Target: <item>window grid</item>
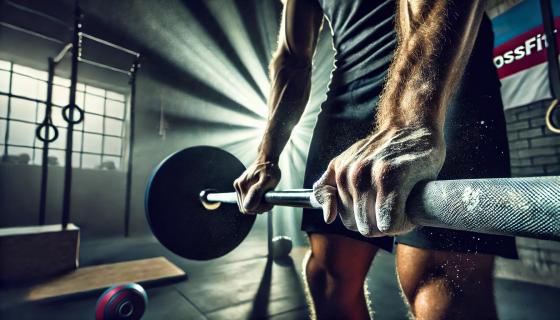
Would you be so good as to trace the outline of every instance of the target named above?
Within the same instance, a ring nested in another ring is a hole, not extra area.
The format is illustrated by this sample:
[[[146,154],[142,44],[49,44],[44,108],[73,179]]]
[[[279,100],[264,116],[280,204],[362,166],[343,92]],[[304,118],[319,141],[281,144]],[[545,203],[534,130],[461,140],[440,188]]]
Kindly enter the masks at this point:
[[[119,93],[79,83],[76,92],[80,101],[75,101],[84,111],[84,121],[74,126],[73,167],[84,168],[84,155],[97,156],[97,161],[93,164],[94,168],[100,167],[107,158],[116,161],[115,165],[118,169],[122,167],[126,113],[126,98]],[[38,87],[40,83],[48,84],[44,78],[35,76],[14,70],[14,63],[9,62],[9,69],[0,68],[9,72],[8,92],[0,91],[0,96],[7,96],[7,102],[6,115],[0,115],[0,120],[6,120],[5,137],[4,141],[0,141],[0,146],[4,151],[5,156],[9,155],[10,147],[31,149],[31,164],[35,161],[37,153],[42,150],[42,143],[35,136],[35,130],[32,130],[33,138],[32,145],[14,143],[10,138],[10,122],[30,124],[37,126],[43,119],[46,109],[40,110],[41,107],[46,108],[46,101],[39,99],[39,93],[35,92],[32,97],[13,94],[13,74],[35,80]],[[13,119],[12,114],[12,99],[18,99],[31,102],[34,107],[33,120]],[[100,145],[88,145],[89,149],[94,151],[85,150],[86,142],[86,134],[90,137],[101,137]],[[67,123],[58,123],[54,122],[59,130],[59,139],[66,140]],[[92,121],[92,115],[101,119],[101,129],[92,123],[93,129],[88,131],[86,124],[88,120]],[[53,85],[63,89],[66,96],[69,92],[69,85],[59,83],[69,81],[60,77],[58,83]],[[120,125],[120,135],[114,134],[116,126],[109,133],[108,118],[114,124]],[[114,102],[113,107],[117,104],[119,112],[112,112],[114,115],[108,115],[108,101]],[[102,101],[102,105],[86,105],[87,98],[97,98]],[[53,115],[57,112],[62,112],[63,106],[53,102]],[[119,143],[110,148],[106,146],[108,137],[112,138],[113,143]],[[48,150],[59,151],[65,151],[65,148],[55,147],[51,145]],[[29,68],[18,66],[18,69],[30,70],[30,73],[43,72]],[[80,140],[79,146],[76,145],[76,138]],[[118,146],[118,153],[112,152]],[[75,137],[78,133],[82,137]]]
[[[11,98],[7,98],[6,123],[5,141],[4,152],[4,156],[8,156],[8,146],[10,127],[11,104]],[[13,67],[13,63],[9,62],[9,72],[8,89],[11,94],[12,91],[12,83],[13,75],[12,71]]]
[[[33,147],[28,145],[14,144],[10,144],[7,146],[12,147],[24,148],[33,149]],[[78,152],[73,150],[73,153],[80,154],[78,153],[83,153],[87,155],[100,155],[100,153],[93,152],[83,151]],[[53,147],[49,147],[49,151],[64,151],[67,149],[63,148]],[[104,155],[108,156],[113,157],[119,157],[122,155],[116,154],[107,153]],[[0,146],[4,146],[3,142],[2,144],[1,142]],[[37,147],[36,149],[42,149],[38,147]]]

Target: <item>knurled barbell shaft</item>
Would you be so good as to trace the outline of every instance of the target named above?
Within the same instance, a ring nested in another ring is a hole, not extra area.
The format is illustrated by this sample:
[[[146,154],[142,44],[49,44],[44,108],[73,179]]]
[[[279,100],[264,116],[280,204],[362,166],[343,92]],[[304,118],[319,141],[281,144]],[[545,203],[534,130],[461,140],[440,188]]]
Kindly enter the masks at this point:
[[[560,241],[560,176],[550,176],[548,177],[504,178],[436,181],[418,185],[412,192],[407,203],[406,213],[416,225],[439,227],[477,232],[530,237]],[[270,205],[312,208],[321,208],[310,189],[297,189],[299,190],[270,191],[265,194],[264,201]],[[237,197],[234,192],[225,193],[203,192],[200,199],[209,203],[237,203]]]

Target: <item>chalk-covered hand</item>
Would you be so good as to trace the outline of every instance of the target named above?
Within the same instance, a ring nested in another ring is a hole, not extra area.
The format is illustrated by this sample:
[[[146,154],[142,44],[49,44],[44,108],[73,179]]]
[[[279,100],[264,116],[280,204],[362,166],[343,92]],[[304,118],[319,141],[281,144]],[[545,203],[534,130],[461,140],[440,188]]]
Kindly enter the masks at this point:
[[[325,173],[313,186],[314,195],[323,208],[324,220],[330,224],[338,214],[346,227],[369,237],[403,233],[412,229],[413,225],[409,220],[405,212],[406,201],[413,187],[420,181],[435,179],[442,167],[445,157],[445,145],[442,134],[437,129],[421,126],[422,127],[391,128],[380,131],[358,142],[331,161]]]
[[[281,172],[276,162],[266,161],[261,161],[257,160],[251,165],[247,169],[239,178],[235,180],[233,184],[237,194],[237,203],[241,212],[247,214],[253,214],[260,213],[271,210],[273,206],[263,203],[263,197],[266,192],[275,188],[279,183],[281,176]]]

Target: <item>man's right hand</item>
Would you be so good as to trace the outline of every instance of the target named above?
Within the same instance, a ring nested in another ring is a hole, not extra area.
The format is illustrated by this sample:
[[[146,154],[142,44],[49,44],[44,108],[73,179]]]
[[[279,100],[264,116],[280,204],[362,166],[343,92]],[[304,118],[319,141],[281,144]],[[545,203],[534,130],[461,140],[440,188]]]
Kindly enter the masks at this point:
[[[277,162],[267,161],[258,161],[258,160],[251,165],[250,165],[240,177],[234,181],[233,185],[237,194],[237,201],[240,211],[245,214],[254,214],[266,212],[272,209],[272,205],[263,203],[263,197],[266,192],[275,188],[279,182],[282,175]]]

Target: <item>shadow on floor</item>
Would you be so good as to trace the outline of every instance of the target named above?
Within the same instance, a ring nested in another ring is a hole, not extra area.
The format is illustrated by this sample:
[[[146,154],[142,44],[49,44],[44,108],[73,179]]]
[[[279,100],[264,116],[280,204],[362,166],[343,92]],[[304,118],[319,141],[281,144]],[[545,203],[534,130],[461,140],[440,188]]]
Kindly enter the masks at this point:
[[[86,265],[164,256],[187,272],[188,280],[147,288],[149,299],[148,308],[143,320],[158,319],[284,319],[307,319],[307,312],[301,277],[301,264],[306,248],[294,248],[290,260],[274,262],[266,258],[266,237],[259,233],[248,238],[239,249],[222,258],[205,262],[188,261],[170,253],[151,238],[111,240],[83,244],[81,252],[81,264]],[[521,282],[495,279],[495,293],[500,319],[558,319],[560,312],[560,289]],[[97,295],[87,295],[70,299],[33,303],[4,303],[0,308],[0,319],[5,320],[49,319],[66,320],[92,319]],[[380,252],[368,274],[369,290],[372,298],[376,319],[405,319],[407,310],[401,298],[395,274],[394,255]],[[2,287],[0,296],[2,300],[10,298]]]

